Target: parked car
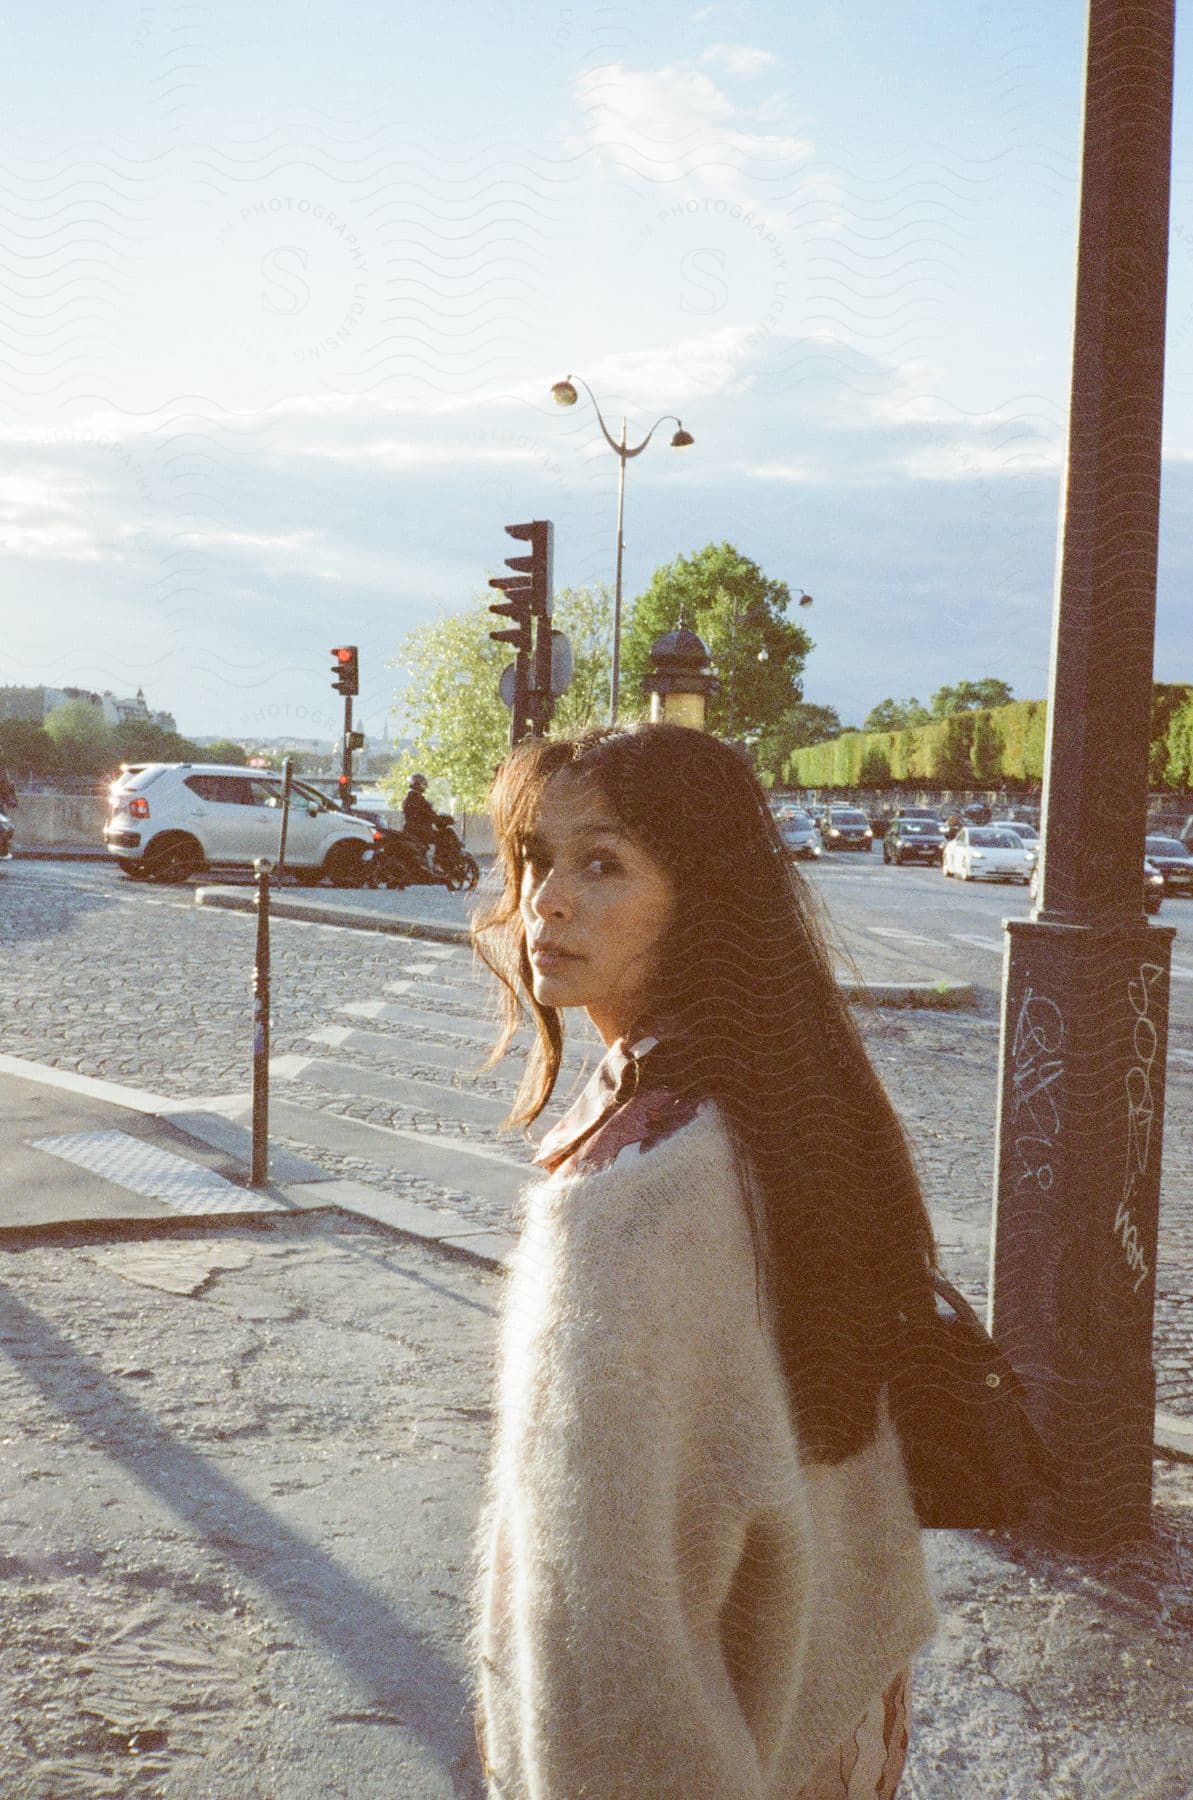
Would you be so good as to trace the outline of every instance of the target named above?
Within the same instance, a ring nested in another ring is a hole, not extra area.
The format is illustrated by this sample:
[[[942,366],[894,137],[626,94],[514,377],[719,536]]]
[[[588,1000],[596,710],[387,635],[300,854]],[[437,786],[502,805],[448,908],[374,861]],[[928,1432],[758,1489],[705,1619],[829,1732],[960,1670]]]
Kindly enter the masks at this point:
[[[1029,882],[1034,856],[1014,833],[991,826],[984,827],[966,826],[945,846],[941,868],[946,877],[954,876],[962,880],[987,879]]]
[[[842,806],[829,806],[819,824],[826,849],[854,849],[871,852],[873,844],[873,830],[866,816],[860,809]]]
[[[1193,897],[1193,851],[1178,838],[1148,835],[1145,839],[1145,854],[1160,871],[1164,879],[1166,893],[1178,893]]]
[[[809,814],[801,809],[792,809],[777,818],[778,827],[786,853],[792,858],[815,859],[820,857],[824,847],[819,829]]]
[[[283,783],[281,774],[229,765],[149,763],[125,765],[109,791],[110,816],[103,829],[105,845],[123,871],[131,877],[178,883],[208,867],[250,866],[256,858],[278,859]],[[374,828],[368,820],[348,814],[305,783],[293,782],[287,825],[286,864],[299,882],[310,886],[326,877],[338,886],[359,886],[365,881],[374,844]]]
[[[8,816],[0,811],[0,859],[6,859],[11,857],[11,848],[14,832],[14,826]]]
[[[939,820],[902,816],[892,821],[883,843],[883,863],[901,865],[912,860],[934,864],[942,859],[946,841],[944,826]]]
[[[1153,915],[1159,912],[1164,894],[1164,876],[1150,859],[1145,856],[1143,866],[1143,908],[1146,913]],[[1033,904],[1038,904],[1041,880],[1041,865],[1038,859],[1032,870],[1029,886],[1030,898]]]
[[[991,806],[984,802],[968,803],[960,808],[959,815],[961,827],[970,824],[978,826],[985,826],[992,823],[993,817]]]

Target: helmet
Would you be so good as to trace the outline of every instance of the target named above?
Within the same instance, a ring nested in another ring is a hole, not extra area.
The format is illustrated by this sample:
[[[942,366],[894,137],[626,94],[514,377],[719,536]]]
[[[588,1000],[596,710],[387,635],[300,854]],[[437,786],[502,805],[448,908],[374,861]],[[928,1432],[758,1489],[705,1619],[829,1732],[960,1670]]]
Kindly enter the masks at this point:
[[[425,789],[428,785],[427,778],[423,773],[416,773],[411,777],[410,786],[413,788]]]

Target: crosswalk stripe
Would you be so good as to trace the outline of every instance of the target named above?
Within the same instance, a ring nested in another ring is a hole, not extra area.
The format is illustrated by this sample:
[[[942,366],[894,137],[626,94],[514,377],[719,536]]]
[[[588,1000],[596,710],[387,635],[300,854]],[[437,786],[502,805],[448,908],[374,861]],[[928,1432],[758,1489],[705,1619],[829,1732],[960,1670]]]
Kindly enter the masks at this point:
[[[396,1107],[406,1107],[433,1113],[438,1117],[496,1132],[509,1111],[510,1099],[457,1085],[447,1080],[431,1080],[319,1058],[305,1060],[303,1073],[308,1083],[323,1092],[390,1102]]]
[[[921,945],[933,945],[938,941],[933,938],[913,933],[897,928],[869,927],[871,935],[888,938],[893,940]]]

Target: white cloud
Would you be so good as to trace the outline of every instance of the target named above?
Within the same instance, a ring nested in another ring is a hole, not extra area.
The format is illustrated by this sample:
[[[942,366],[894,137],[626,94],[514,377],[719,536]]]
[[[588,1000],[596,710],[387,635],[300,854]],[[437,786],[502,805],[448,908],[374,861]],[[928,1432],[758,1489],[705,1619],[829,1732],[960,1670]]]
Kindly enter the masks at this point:
[[[748,76],[756,74],[777,64],[779,58],[772,52],[744,45],[716,44],[704,51],[699,60],[704,63],[723,67],[729,74]]]
[[[534,462],[539,461],[539,453],[529,446],[444,443],[436,444],[425,441],[400,441],[391,439],[357,440],[347,443],[333,443],[326,440],[292,446],[294,453],[306,457],[317,457],[343,463],[372,464],[391,471],[415,470],[433,465],[449,465],[456,467],[467,464]]]
[[[605,164],[659,184],[683,181],[713,193],[743,195],[760,181],[786,178],[812,154],[810,140],[779,131],[761,131],[709,76],[692,64],[671,64],[655,70],[633,70],[615,62],[582,74],[576,84],[589,143]]]

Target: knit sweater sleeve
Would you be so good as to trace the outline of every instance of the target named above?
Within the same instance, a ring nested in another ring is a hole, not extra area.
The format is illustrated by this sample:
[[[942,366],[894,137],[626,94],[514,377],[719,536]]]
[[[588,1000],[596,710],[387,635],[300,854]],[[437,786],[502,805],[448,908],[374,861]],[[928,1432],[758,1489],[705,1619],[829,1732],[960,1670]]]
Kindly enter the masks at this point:
[[[780,1404],[757,1313],[751,1240],[724,1135],[703,1120],[649,1153],[632,1146],[600,1174],[544,1184],[529,1207],[505,1316],[496,1482],[506,1591],[490,1603],[507,1609],[505,1691],[489,1724],[497,1794],[554,1800],[755,1800],[765,1793],[764,1757],[783,1728],[774,1706],[734,1681],[731,1648],[745,1609],[767,1646],[781,1706],[797,1680],[803,1640],[800,1599],[804,1582],[797,1461],[761,1474],[752,1459],[758,1442],[785,1438],[757,1409]],[[769,1528],[768,1576],[762,1576],[756,1547]]]

